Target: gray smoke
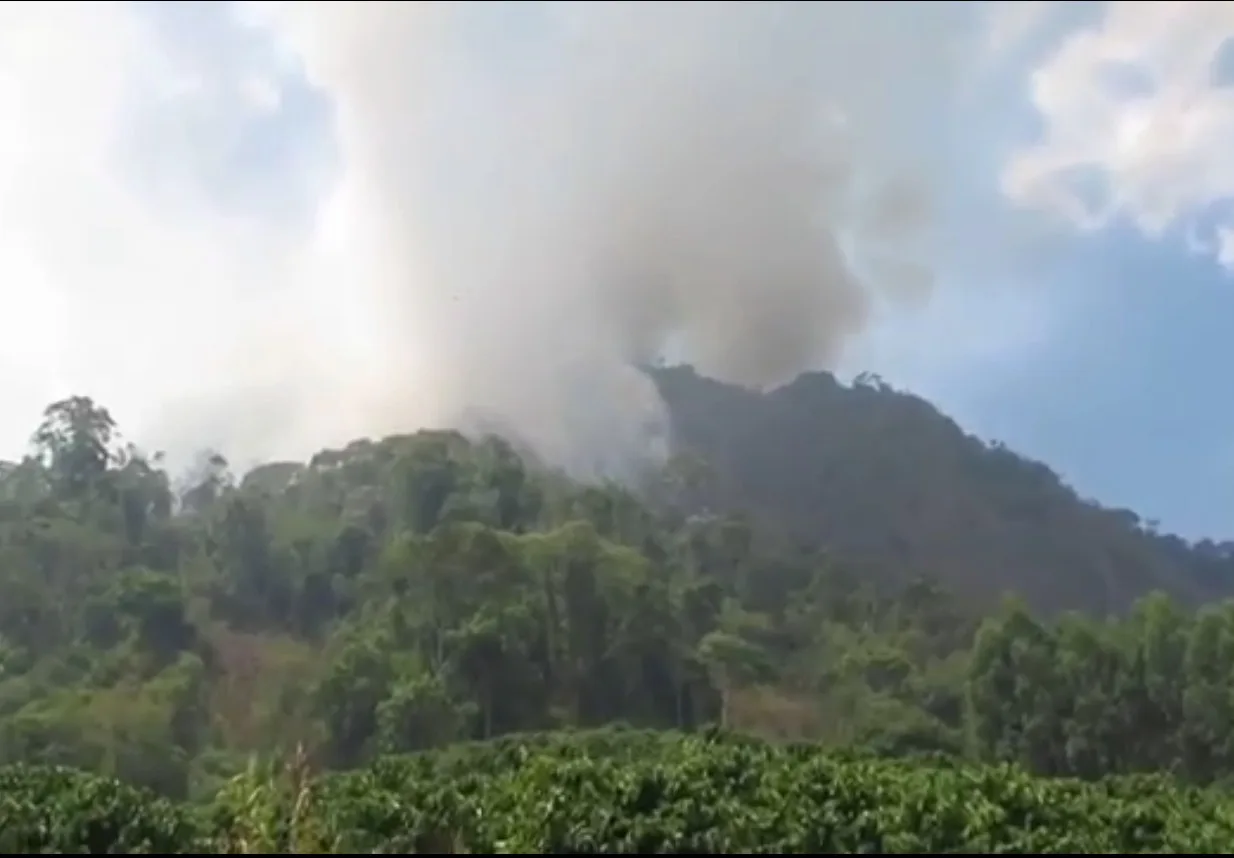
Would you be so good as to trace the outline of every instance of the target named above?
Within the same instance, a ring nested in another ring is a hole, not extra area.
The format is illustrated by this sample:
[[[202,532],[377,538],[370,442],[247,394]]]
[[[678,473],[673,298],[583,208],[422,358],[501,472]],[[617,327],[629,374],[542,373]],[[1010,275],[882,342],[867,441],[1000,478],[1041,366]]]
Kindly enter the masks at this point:
[[[266,3],[262,13],[333,105],[349,216],[358,238],[348,247],[354,263],[339,291],[375,309],[369,351],[376,355],[355,428],[373,432],[454,423],[480,415],[522,437],[548,457],[581,470],[615,471],[653,451],[664,435],[663,405],[633,362],[685,358],[705,374],[752,386],[779,384],[805,369],[832,366],[882,303],[921,300],[931,289],[935,183],[945,180],[935,146],[919,132],[952,90],[962,42],[951,3],[473,3]],[[311,424],[313,409],[333,407],[306,393],[302,407],[281,408],[288,416]]]

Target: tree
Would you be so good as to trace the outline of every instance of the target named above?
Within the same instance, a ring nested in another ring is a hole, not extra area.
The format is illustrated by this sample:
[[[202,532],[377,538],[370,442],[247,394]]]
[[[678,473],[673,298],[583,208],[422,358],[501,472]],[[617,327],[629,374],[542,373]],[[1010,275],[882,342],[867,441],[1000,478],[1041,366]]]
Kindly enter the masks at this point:
[[[43,420],[33,436],[32,442],[58,489],[69,497],[78,498],[95,486],[117,458],[112,446],[116,438],[116,425],[109,412],[88,397],[74,396],[53,403],[44,411]]]

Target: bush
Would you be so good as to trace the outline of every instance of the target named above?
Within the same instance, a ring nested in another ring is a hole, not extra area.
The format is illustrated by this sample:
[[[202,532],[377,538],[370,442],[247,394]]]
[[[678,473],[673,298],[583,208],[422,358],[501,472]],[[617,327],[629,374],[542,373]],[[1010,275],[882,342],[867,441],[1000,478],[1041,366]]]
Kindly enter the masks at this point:
[[[1229,853],[1234,845],[1234,816],[1229,798],[1215,792],[1182,788],[1161,777],[1114,779],[1095,784],[1034,778],[1010,766],[971,766],[953,761],[891,761],[860,754],[833,755],[806,745],[772,746],[717,734],[696,736],[612,730],[522,737],[452,747],[441,752],[383,759],[365,769],[321,777],[309,783],[274,773],[266,784],[252,772],[232,783],[201,815],[102,779],[60,770],[13,768],[0,775],[4,798],[0,847],[7,852],[109,853],[279,851],[287,853],[690,854],[990,853],[1031,854]]]
[[[104,778],[64,768],[16,765],[0,768],[0,854],[169,854],[201,852],[200,833],[188,809],[171,803],[148,792]]]

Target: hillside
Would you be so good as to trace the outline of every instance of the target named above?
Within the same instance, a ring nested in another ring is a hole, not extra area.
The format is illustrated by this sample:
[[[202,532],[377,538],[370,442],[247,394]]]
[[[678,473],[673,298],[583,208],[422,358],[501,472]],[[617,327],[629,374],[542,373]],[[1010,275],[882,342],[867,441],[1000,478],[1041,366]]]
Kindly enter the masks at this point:
[[[712,497],[737,505],[746,490],[757,517],[772,518],[770,503],[815,485],[799,475],[761,476],[757,461],[711,479],[689,456],[671,461],[642,496],[618,485],[585,485],[519,457],[507,442],[438,430],[353,443],[300,463],[271,463],[237,480],[221,454],[208,457],[188,484],[174,487],[157,460],[125,443],[105,407],[79,396],[49,405],[34,433],[35,455],[0,471],[0,764],[61,764],[109,775],[174,797],[207,796],[244,770],[251,756],[277,757],[302,748],[316,768],[353,769],[385,756],[512,734],[616,724],[694,732],[713,723],[737,731],[899,756],[927,753],[1019,764],[1035,774],[1093,777],[1163,770],[1203,784],[1234,777],[1234,602],[1188,612],[1178,599],[1147,595],[1117,619],[1036,616],[1021,603],[989,606],[915,572],[925,566],[982,571],[969,538],[936,544],[966,567],[884,551],[859,556],[784,540],[740,514],[702,513]],[[851,510],[840,523],[872,533],[900,527],[912,506],[895,498],[898,485],[914,485],[926,504],[940,453],[935,468],[911,479],[885,463],[846,467]],[[921,412],[921,438],[888,417],[882,431],[904,450],[980,450],[923,403],[887,393],[833,389],[832,396],[863,398],[870,415]],[[770,475],[791,457],[792,447],[758,400],[723,430],[761,450]],[[874,418],[850,409],[854,434],[837,451],[878,445]],[[938,494],[980,508],[976,477]],[[675,376],[722,402],[731,390]],[[1157,541],[1110,528],[1142,551]],[[1007,504],[1027,494],[1006,476]],[[809,506],[785,519],[810,524]],[[1127,579],[1111,556],[1110,579]]]
[[[1007,591],[1020,592],[1033,607],[1046,611],[1076,609],[1097,613],[1120,612],[1144,593],[1159,589],[1190,605],[1234,593],[1234,545],[1205,543],[1193,547],[1175,537],[1153,533],[1132,511],[1108,509],[1081,499],[1046,466],[968,435],[928,402],[866,378],[847,388],[825,372],[803,375],[790,384],[763,394],[709,380],[684,367],[651,371],[670,409],[676,441],[711,465],[711,498],[720,508],[750,510],[763,521],[833,551],[840,557],[900,578],[936,575],[952,592],[985,607]]]

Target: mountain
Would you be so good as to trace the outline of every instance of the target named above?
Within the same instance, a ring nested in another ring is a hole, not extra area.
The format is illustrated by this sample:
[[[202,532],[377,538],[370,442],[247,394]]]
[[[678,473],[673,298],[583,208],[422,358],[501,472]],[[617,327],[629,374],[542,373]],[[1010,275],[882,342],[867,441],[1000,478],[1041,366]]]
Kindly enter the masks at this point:
[[[986,606],[1006,591],[1018,591],[1032,607],[1047,612],[1075,609],[1099,614],[1124,611],[1135,598],[1157,589],[1186,604],[1197,604],[1234,592],[1234,544],[1192,543],[1159,533],[1129,510],[1106,508],[1080,497],[1046,466],[968,434],[924,399],[895,390],[869,375],[846,387],[828,373],[809,373],[780,388],[761,393],[707,379],[687,366],[648,370],[668,405],[677,449],[694,454],[709,465],[708,501],[723,510],[746,510],[759,520],[850,561],[900,577],[935,576],[960,597]]]
[[[299,462],[270,462],[237,481],[221,453],[204,457],[196,475],[174,483],[155,457],[126,444],[106,408],[82,396],[50,404],[33,436],[34,454],[0,472],[0,763],[48,763],[98,771],[175,796],[207,796],[258,759],[289,755],[329,770],[363,766],[382,756],[510,734],[615,724],[692,731],[713,723],[739,731],[897,755],[927,753],[1018,763],[1035,772],[1095,778],[1114,773],[1167,771],[1200,783],[1234,781],[1234,600],[1187,612],[1180,604],[1219,595],[1229,552],[1152,535],[1130,515],[1083,503],[1045,468],[969,438],[928,404],[866,380],[849,389],[819,374],[766,394],[743,392],[678,369],[657,371],[682,448],[638,495],[630,485],[580,483],[524,457],[503,439],[439,430],[355,442]],[[1017,602],[989,606],[1005,589],[1018,589],[1046,610],[1131,608],[1115,621],[1073,613],[1050,622]]]

